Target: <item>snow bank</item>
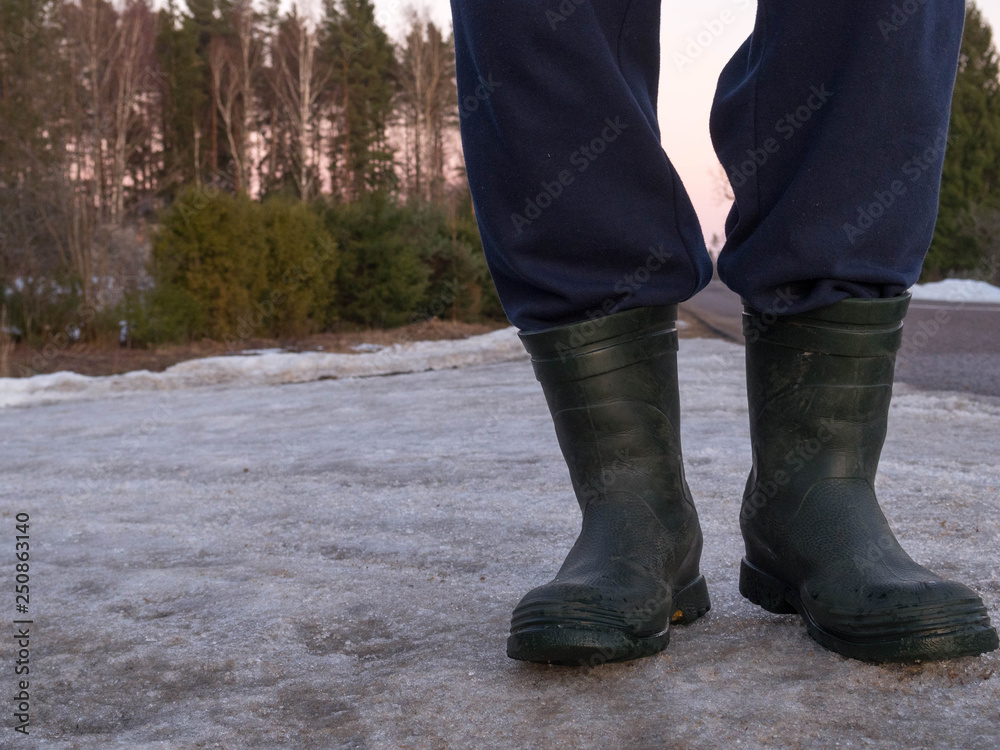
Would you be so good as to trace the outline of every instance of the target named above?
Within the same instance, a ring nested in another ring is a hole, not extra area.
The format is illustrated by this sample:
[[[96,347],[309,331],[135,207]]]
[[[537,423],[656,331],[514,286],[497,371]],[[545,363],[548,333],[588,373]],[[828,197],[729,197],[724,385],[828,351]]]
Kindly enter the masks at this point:
[[[316,352],[292,353],[265,351],[258,355],[219,356],[185,361],[158,373],[142,370],[111,376],[92,377],[69,372],[61,372],[24,378],[0,378],[0,407],[45,403],[72,399],[97,398],[111,394],[136,391],[165,390],[217,385],[241,386],[298,383],[323,379],[382,375],[436,370],[517,359],[527,356],[513,326],[490,333],[459,340],[426,341],[392,345],[371,353],[357,354],[339,354]]]
[[[914,285],[910,291],[914,300],[924,300],[962,302],[991,302],[1000,303],[1000,288],[983,281],[955,279],[948,279],[940,282]]]

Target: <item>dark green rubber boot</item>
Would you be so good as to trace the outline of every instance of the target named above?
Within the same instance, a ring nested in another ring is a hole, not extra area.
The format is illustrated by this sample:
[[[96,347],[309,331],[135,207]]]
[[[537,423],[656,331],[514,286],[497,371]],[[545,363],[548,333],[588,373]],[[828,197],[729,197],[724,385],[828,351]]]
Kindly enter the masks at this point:
[[[514,609],[507,655],[520,660],[584,666],[643,657],[661,651],[668,644],[670,622],[688,623],[710,610],[707,586],[698,569],[703,537],[682,469],[676,365],[676,306],[640,308],[573,325],[521,335],[546,398],[583,517],[582,531],[554,580],[529,592]]]
[[[816,642],[844,656],[874,662],[930,660],[985,653],[999,646],[980,596],[962,584],[945,580],[914,562],[898,544],[879,506],[873,487],[887,424],[895,360],[910,295],[884,300],[851,299],[808,313],[776,318],[745,309],[744,322],[753,461],[740,516],[746,551],[741,570],[740,592],[771,613],[799,613]]]

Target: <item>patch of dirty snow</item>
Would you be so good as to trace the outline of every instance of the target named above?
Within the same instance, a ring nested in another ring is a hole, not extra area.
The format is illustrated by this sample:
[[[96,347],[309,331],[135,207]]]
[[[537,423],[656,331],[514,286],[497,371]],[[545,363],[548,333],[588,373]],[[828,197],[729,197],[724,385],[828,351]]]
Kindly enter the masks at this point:
[[[1000,303],[1000,288],[983,281],[963,279],[947,279],[942,281],[925,284],[917,284],[909,290],[914,300],[962,302],[993,302]]]
[[[96,398],[124,392],[163,390],[222,385],[236,387],[308,382],[323,379],[372,376],[444,369],[512,360],[527,356],[513,326],[497,331],[464,339],[415,342],[397,344],[364,354],[309,352],[294,353],[266,350],[257,353],[203,358],[182,362],[158,373],[142,370],[111,376],[86,376],[70,372],[60,372],[23,378],[0,378],[0,408],[75,399]]]

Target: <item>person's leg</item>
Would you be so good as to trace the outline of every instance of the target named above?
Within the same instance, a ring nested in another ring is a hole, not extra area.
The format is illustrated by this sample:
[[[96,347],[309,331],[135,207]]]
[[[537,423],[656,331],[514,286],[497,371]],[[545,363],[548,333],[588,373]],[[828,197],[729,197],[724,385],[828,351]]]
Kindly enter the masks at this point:
[[[532,590],[515,606],[507,654],[521,660],[587,665],[650,655],[666,647],[671,623],[694,621],[709,609],[708,591],[698,569],[703,538],[682,468],[676,364],[676,302],[689,298],[710,280],[711,265],[693,208],[659,143],[656,115],[660,0],[453,1],[462,137],[469,181],[489,267],[508,318],[518,327],[546,399],[583,516],[581,533],[553,581]]]
[[[873,661],[927,660],[977,654],[998,648],[997,636],[980,598],[969,587],[943,579],[914,562],[898,544],[878,504],[873,485],[886,430],[895,358],[908,301],[905,289],[916,280],[933,230],[950,104],[964,15],[962,0],[794,3],[787,0],[761,0],[755,32],[722,73],[712,116],[712,132],[718,154],[729,172],[736,197],[719,266],[723,280],[746,299],[744,321],[753,467],[745,489],[740,521],[747,552],[741,567],[740,593],[770,612],[800,614],[815,641],[846,656]]]
[[[803,312],[847,299],[898,296],[916,281],[933,232],[952,95],[965,10],[963,0],[907,0],[795,2],[788,0],[760,0],[754,32],[725,68],[719,80],[711,117],[711,133],[719,159],[729,176],[736,200],[726,225],[727,240],[717,263],[722,280],[760,312],[779,314]]]
[[[712,269],[695,212],[659,141],[656,107],[659,60],[659,0],[549,0],[540,3],[521,0],[452,0],[461,128],[467,172],[488,264],[505,311],[515,327],[531,332],[644,306],[672,304],[689,298],[711,280]]]

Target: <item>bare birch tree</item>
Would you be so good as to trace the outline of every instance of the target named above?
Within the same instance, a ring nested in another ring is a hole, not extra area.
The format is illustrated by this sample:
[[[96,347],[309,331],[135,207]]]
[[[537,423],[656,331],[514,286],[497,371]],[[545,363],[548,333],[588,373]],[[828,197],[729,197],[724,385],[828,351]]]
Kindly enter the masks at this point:
[[[126,182],[130,158],[150,141],[151,135],[149,127],[151,119],[142,108],[142,98],[152,84],[156,62],[154,54],[155,20],[146,0],[130,0],[125,7],[111,45],[109,65],[113,94],[110,102],[112,141],[110,167],[110,194],[109,218],[113,226],[119,226],[124,215]],[[136,181],[133,174],[133,187]]]
[[[301,201],[307,201],[313,195],[318,172],[315,162],[316,142],[318,136],[317,106],[327,87],[331,74],[328,68],[317,62],[316,26],[293,9],[293,13],[283,20],[272,51],[274,72],[271,79],[274,93],[281,106],[290,131],[293,176]]]
[[[427,201],[440,200],[443,195],[445,183],[445,133],[448,126],[453,125],[457,117],[455,97],[455,65],[452,41],[445,38],[435,24],[423,20],[415,14],[411,18],[410,29],[400,56],[400,110],[406,134],[407,156],[407,192],[416,198]]]
[[[209,63],[215,109],[222,121],[233,165],[235,192],[249,191],[250,184],[249,140],[254,129],[255,87],[261,60],[261,46],[256,34],[255,16],[249,0],[238,0],[230,11],[231,36],[227,38],[219,36],[213,38],[209,45]]]

